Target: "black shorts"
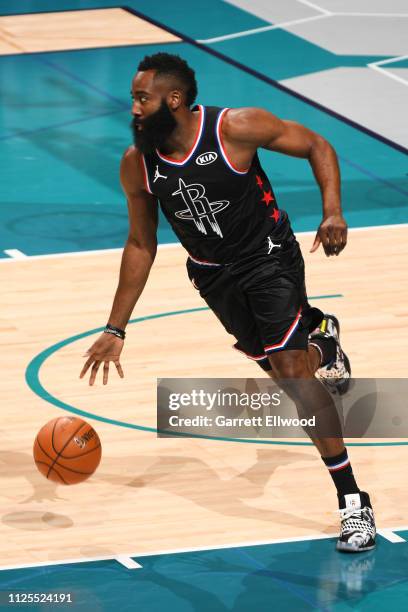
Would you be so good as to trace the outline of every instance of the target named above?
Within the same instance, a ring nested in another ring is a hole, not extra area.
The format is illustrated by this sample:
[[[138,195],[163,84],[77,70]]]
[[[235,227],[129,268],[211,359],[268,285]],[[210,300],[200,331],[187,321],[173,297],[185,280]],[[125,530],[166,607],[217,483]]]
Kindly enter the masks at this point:
[[[319,325],[324,315],[318,308],[312,308],[308,303],[305,286],[304,261],[297,241],[288,222],[287,226],[278,239],[267,236],[254,253],[242,260],[229,264],[221,265],[200,263],[196,259],[188,258],[187,269],[189,277],[194,287],[199,290],[201,296],[219,319],[228,333],[232,334],[237,340],[234,347],[259,364],[265,370],[271,369],[267,355],[277,351],[298,349],[307,350],[309,333]]]

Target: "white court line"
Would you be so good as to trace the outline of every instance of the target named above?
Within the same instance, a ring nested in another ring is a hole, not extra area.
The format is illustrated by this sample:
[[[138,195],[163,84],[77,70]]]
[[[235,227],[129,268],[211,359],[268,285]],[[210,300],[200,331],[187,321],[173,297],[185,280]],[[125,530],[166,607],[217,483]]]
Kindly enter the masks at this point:
[[[324,18],[330,16],[328,15],[322,14],[309,17],[271,25],[233,33],[208,39],[198,39],[197,42],[203,44],[209,44],[213,43],[232,39],[239,38],[274,30],[283,28],[294,25],[316,20]]]
[[[328,15],[333,15],[334,13],[313,3],[308,0],[296,0],[300,3],[316,10],[325,15],[330,16]]]
[[[27,255],[26,255],[21,251],[17,249],[5,249],[3,252],[11,258],[18,259],[24,259],[28,257]]]
[[[386,64],[393,63],[403,60],[408,59],[408,55],[404,55],[402,56],[398,56],[391,58],[386,59],[371,63],[370,66],[377,65],[377,66]]]
[[[313,534],[302,536],[264,540],[247,541],[236,543],[230,543],[197,547],[187,547],[172,549],[163,549],[158,551],[138,552],[129,554],[117,555],[112,557],[106,556],[87,558],[79,558],[40,562],[24,564],[19,564],[4,566],[0,566],[0,571],[57,565],[79,563],[87,563],[108,560],[116,560],[122,563],[126,559],[130,559],[144,557],[176,554],[183,553],[205,552],[205,551],[229,549],[257,546],[320,540],[330,539],[338,537],[338,531],[334,533],[320,534]],[[400,538],[394,532],[391,537],[389,532],[402,531],[408,530],[408,526],[400,526],[398,527],[379,529],[378,533],[386,532],[388,537]],[[400,542],[402,539],[394,540]]]
[[[255,546],[295,542],[313,540],[327,539],[338,536],[334,533],[332,534],[313,534],[309,536],[302,536],[289,538],[266,540],[217,545],[212,545],[203,547],[181,548],[166,550],[167,549],[151,552],[141,552],[111,557],[105,556],[101,557],[83,558],[40,562],[17,565],[0,566],[0,571],[16,569],[21,569],[54,565],[93,562],[108,560],[129,558],[154,556],[159,555],[168,555],[182,553],[196,552]]]
[[[376,65],[368,64],[368,67],[383,75],[396,81],[406,86],[408,86],[408,80],[407,80],[402,77],[388,71]]]
[[[368,67],[388,77],[404,85],[408,86],[408,80],[407,80],[400,76],[388,71],[381,67],[387,64],[396,63],[402,60],[408,59],[408,54],[403,56],[398,56],[380,61],[367,64]]]
[[[242,31],[207,39],[197,39],[196,42],[203,44],[209,44],[253,35],[277,29],[281,29],[292,26],[309,22],[328,17],[344,16],[355,17],[408,17],[408,13],[370,13],[348,12],[332,12],[304,0],[296,0],[321,12],[319,15],[311,16],[307,17],[271,25]]]
[[[131,557],[124,555],[118,555],[116,558],[117,561],[128,569],[139,569],[143,567],[143,566],[138,563],[131,558]]]
[[[352,16],[367,17],[408,17],[408,13],[372,13],[366,12],[368,13],[352,12],[336,12],[332,14],[335,16],[347,16],[354,17]]]
[[[23,257],[25,261],[48,259],[55,259],[67,257],[75,257],[105,254],[106,253],[119,253],[123,251],[123,246],[122,248],[102,249],[98,250],[80,251],[56,253],[28,256]],[[380,230],[400,228],[404,228],[408,227],[408,223],[401,223],[399,224],[395,224],[372,226],[365,226],[348,228],[348,232],[351,233],[363,231]],[[177,248],[183,248],[181,243],[166,243],[158,245],[158,249]],[[315,229],[310,231],[294,232],[296,236],[309,236],[317,234]],[[16,258],[0,258],[0,264],[19,261]]]
[[[75,558],[59,560],[52,560],[40,562],[17,565],[0,566],[0,571],[4,571],[9,570],[30,568],[39,567],[44,567],[57,565],[70,564],[104,561],[109,560],[114,560],[117,558],[114,556],[99,556],[101,557],[83,558]]]
[[[67,252],[46,254],[40,255],[35,255],[31,256],[25,255],[24,258],[26,260],[31,260],[55,258],[64,257],[76,257],[82,255],[91,255],[109,253],[118,253],[123,251],[123,247],[119,248],[101,249],[82,251]],[[181,246],[181,243],[165,243],[158,245],[158,249],[172,248]],[[14,261],[18,258],[0,258],[0,263]]]
[[[401,543],[406,542],[406,540],[394,532],[393,530],[385,528],[386,529],[381,529],[377,530],[377,533],[389,541],[393,543]]]

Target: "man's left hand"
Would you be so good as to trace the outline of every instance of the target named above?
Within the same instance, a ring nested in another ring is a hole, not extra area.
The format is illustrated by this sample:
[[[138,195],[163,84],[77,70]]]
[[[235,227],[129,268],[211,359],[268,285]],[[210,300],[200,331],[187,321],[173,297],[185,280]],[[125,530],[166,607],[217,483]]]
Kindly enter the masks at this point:
[[[313,245],[310,251],[312,253],[316,251],[322,243],[326,256],[339,255],[346,245],[347,241],[347,225],[342,215],[332,215],[323,219],[317,231]]]

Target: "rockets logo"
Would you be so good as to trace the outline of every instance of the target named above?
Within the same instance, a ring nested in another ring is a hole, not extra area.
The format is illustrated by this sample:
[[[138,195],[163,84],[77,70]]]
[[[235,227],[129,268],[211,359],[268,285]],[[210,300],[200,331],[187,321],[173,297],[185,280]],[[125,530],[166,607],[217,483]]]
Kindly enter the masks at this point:
[[[196,184],[186,185],[183,179],[179,178],[179,188],[172,195],[180,195],[188,208],[175,212],[176,217],[185,220],[192,220],[195,224],[198,230],[203,234],[207,234],[207,230],[203,220],[206,220],[214,233],[223,238],[221,229],[215,217],[215,215],[225,209],[231,202],[224,200],[213,202],[209,202],[205,194],[205,187],[201,184]]]

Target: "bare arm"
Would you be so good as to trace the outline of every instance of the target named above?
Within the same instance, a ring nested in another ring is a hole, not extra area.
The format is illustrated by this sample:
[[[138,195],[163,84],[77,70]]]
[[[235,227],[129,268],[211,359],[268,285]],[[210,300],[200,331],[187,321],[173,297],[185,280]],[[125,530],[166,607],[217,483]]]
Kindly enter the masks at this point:
[[[295,122],[282,120],[265,110],[256,108],[243,108],[241,109],[231,109],[226,115],[223,125],[224,136],[233,148],[235,143],[245,152],[250,155],[259,147],[308,160],[311,166],[322,195],[323,219],[318,229],[311,252],[314,252],[322,241],[326,255],[338,255],[345,246],[347,241],[347,225],[342,215],[340,187],[340,173],[336,154],[333,148],[322,136]]]
[[[121,163],[120,176],[122,186],[127,198],[129,219],[129,232],[122,257],[119,280],[110,316],[108,321],[111,325],[124,329],[128,322],[135,305],[145,286],[152,265],[155,258],[157,247],[157,235],[158,211],[157,200],[144,190],[139,153],[132,147],[124,155]]]
[[[141,165],[140,154],[132,147],[125,152],[122,159],[120,173],[121,183],[128,201],[129,227],[129,232],[122,257],[119,280],[108,322],[113,326],[124,330],[128,322],[135,305],[144,288],[156,254],[157,246],[157,238],[158,208],[156,199],[145,191]],[[93,386],[100,364],[104,362],[103,373],[103,383],[108,384],[109,362],[113,361],[120,376],[123,377],[123,371],[119,360],[124,341],[115,335],[102,333],[86,354],[88,358],[80,374],[81,379],[92,365],[89,384]]]

